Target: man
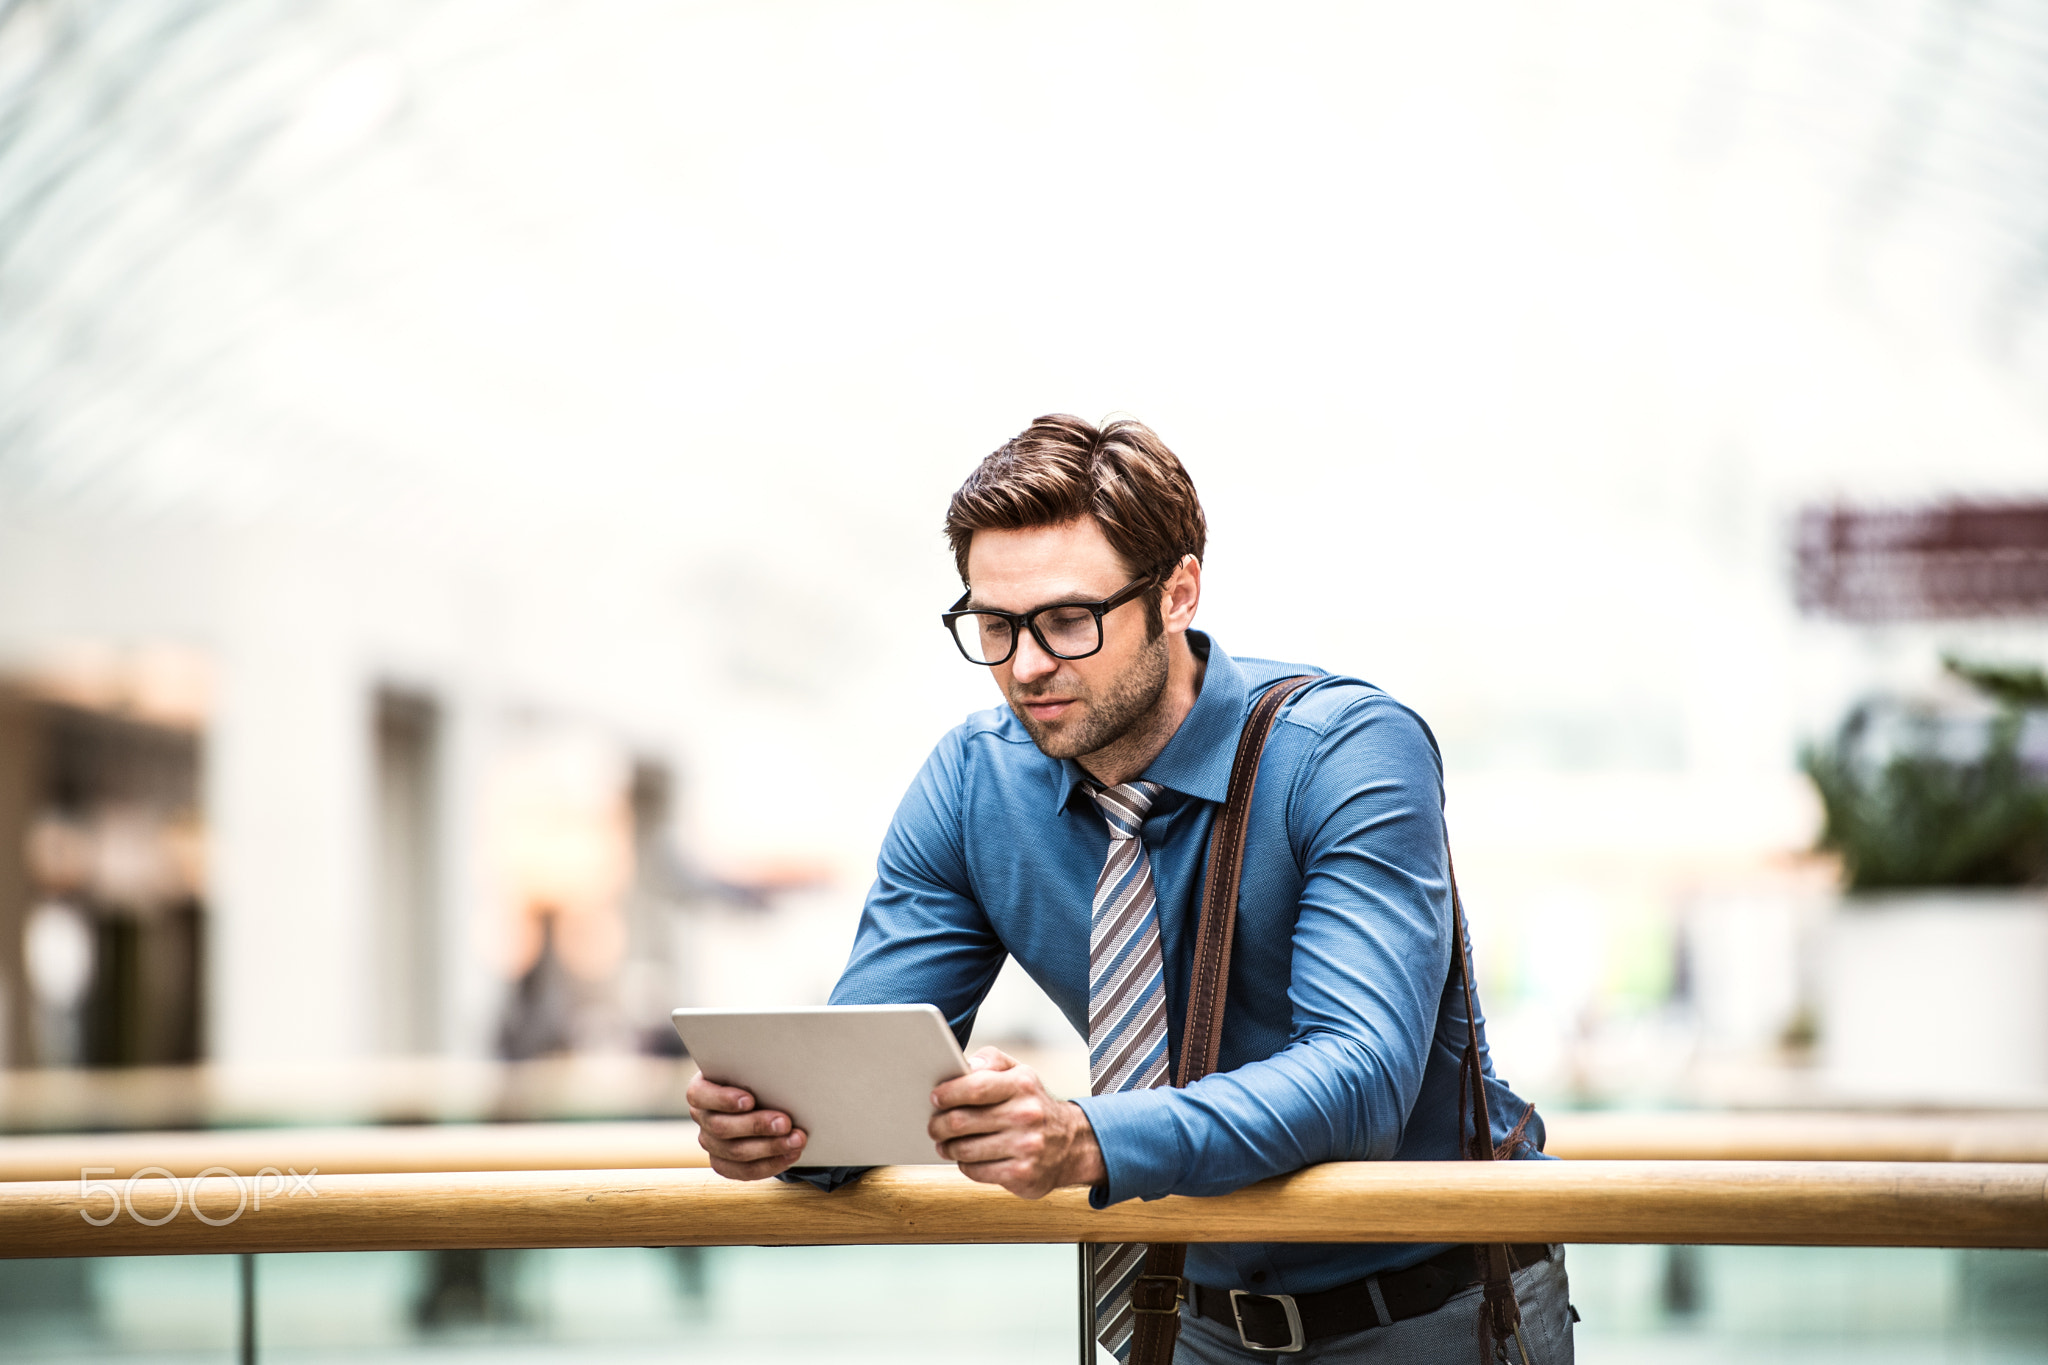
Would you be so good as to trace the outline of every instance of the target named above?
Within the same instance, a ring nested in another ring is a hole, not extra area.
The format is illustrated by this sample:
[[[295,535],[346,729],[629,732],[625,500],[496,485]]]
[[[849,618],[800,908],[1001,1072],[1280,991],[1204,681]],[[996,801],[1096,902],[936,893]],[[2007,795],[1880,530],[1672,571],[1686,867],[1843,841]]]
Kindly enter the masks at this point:
[[[836,1003],[935,1003],[963,1040],[1006,954],[1016,957],[1091,1045],[1092,1096],[1056,1099],[1031,1070],[992,1047],[976,1052],[971,1073],[936,1089],[931,1132],[940,1154],[973,1178],[1033,1199],[1061,1186],[1088,1185],[1096,1208],[1132,1197],[1218,1194],[1320,1161],[1459,1158],[1458,1063],[1467,1039],[1463,998],[1451,987],[1452,917],[1439,755],[1422,720],[1367,682],[1229,654],[1192,627],[1200,600],[1206,522],[1188,474],[1157,436],[1136,421],[1095,426],[1058,414],[1041,418],[982,462],[952,499],[945,527],[967,592],[944,619],[966,661],[989,669],[1008,706],[972,716],[943,739],[911,787],[890,828]],[[1254,1361],[1292,1344],[1281,1306],[1301,1317],[1307,1360],[1474,1360],[1481,1275],[1470,1248],[1397,1244],[1192,1245],[1177,1360]],[[1305,672],[1318,675],[1286,702],[1265,749],[1250,820],[1219,1064],[1215,1073],[1180,1090],[1166,1085],[1184,1017],[1206,846],[1248,710],[1272,682]],[[777,1176],[801,1162],[804,1135],[744,1092],[697,1078],[688,1097],[715,1171],[737,1180]],[[1562,1248],[1513,1247],[1529,1356],[1540,1365],[1572,1359]],[[1129,1352],[1136,1254],[1110,1246],[1094,1257],[1099,1341],[1119,1360]],[[1501,1081],[1488,1083],[1495,1142],[1535,1156],[1543,1126]],[[1302,583],[1299,590],[1336,596],[1366,587]]]

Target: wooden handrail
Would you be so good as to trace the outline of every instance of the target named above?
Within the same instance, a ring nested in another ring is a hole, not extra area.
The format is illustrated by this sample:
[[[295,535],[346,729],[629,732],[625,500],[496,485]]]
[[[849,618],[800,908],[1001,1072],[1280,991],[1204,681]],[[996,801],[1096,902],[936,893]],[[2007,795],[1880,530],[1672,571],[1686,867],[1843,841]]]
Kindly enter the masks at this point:
[[[218,1164],[249,1176],[266,1167],[335,1174],[706,1167],[695,1124],[684,1121],[656,1121],[417,1125],[41,1135],[0,1138],[0,1181],[77,1180],[83,1168],[110,1168],[112,1177],[120,1180],[145,1167],[161,1167],[182,1178]]]
[[[334,1174],[695,1167],[706,1165],[693,1125],[686,1121],[647,1121],[421,1125],[331,1128],[273,1128],[0,1137],[0,1181],[76,1180],[82,1168],[110,1168],[117,1180],[152,1165],[186,1177],[217,1164],[248,1175],[268,1166]],[[1905,1114],[1717,1112],[1575,1113],[1546,1114],[1549,1153],[1569,1159],[2048,1162],[2048,1114]]]
[[[1579,1112],[1545,1113],[1548,1154],[1574,1159],[2048,1162],[2048,1113],[2029,1111],[1998,1113],[1870,1113],[1827,1111],[1721,1111]]]
[[[2048,1247],[2048,1164],[1561,1162],[1338,1163],[1319,1166],[1208,1200],[1176,1197],[1091,1211],[1080,1189],[1026,1202],[942,1166],[884,1168],[831,1195],[781,1182],[734,1183],[700,1170],[445,1173],[313,1177],[305,1189],[271,1181],[258,1210],[246,1185],[222,1176],[180,1183],[176,1203],[170,1181],[149,1177],[127,1186],[126,1207],[103,1228],[87,1222],[114,1210],[112,1193],[82,1194],[78,1180],[0,1185],[0,1258],[435,1248],[1156,1241],[1507,1241],[1991,1247]]]

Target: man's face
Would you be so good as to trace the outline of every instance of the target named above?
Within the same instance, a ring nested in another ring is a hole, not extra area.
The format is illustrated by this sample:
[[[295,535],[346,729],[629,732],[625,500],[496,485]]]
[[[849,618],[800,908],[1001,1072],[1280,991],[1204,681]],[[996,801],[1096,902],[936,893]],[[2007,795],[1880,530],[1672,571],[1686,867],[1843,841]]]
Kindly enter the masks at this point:
[[[1145,599],[1141,595],[1104,615],[1102,650],[1083,659],[1063,660],[1048,654],[1029,631],[1023,632],[1011,659],[991,669],[1001,690],[1039,748],[1053,758],[1078,758],[1100,750],[1124,735],[1156,709],[1168,679],[1168,634],[1150,637]],[[1086,517],[1063,525],[1016,531],[976,531],[968,551],[969,605],[1019,613],[1058,603],[1103,601],[1127,585],[1136,575],[1113,550],[1096,521]]]

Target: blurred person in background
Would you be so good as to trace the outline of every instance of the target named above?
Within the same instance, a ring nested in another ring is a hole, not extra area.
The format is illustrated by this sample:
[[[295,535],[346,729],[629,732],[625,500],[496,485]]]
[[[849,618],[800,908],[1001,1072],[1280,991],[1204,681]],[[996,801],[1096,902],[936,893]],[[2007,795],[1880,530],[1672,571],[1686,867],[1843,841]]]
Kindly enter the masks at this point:
[[[569,1054],[573,1050],[576,1003],[576,984],[562,961],[557,946],[559,913],[550,907],[542,907],[535,913],[541,941],[533,962],[514,983],[500,1019],[497,1047],[499,1057],[516,1062]]]
[[[945,527],[966,592],[944,619],[967,662],[988,668],[1008,705],[972,716],[940,742],[894,816],[835,1004],[933,1002],[963,1040],[1006,955],[1014,955],[1090,1044],[1092,1096],[1056,1099],[1031,1069],[992,1047],[973,1054],[970,1073],[934,1092],[933,1140],[965,1174],[1027,1198],[1082,1184],[1097,1208],[1135,1197],[1220,1194],[1322,1161],[1455,1159],[1468,1154],[1458,1091],[1467,1035],[1464,995],[1453,973],[1453,911],[1440,756],[1419,716],[1364,680],[1230,654],[1196,629],[1207,521],[1180,460],[1143,424],[1044,416],[984,460],[952,498]],[[1152,1332],[1137,1351],[1200,1361],[1248,1361],[1305,1345],[1321,1361],[1471,1361],[1478,1346],[1484,1258],[1476,1247],[1392,1244],[1193,1245],[1163,1311],[1179,1311],[1180,1339]],[[1264,751],[1248,831],[1220,1057],[1215,1072],[1181,1089],[1166,1083],[1180,1051],[1207,847],[1250,708],[1279,679],[1315,675],[1287,700]],[[785,1115],[698,1076],[688,1097],[716,1171],[756,1180],[797,1168],[806,1138]],[[1527,1357],[1544,1365],[1571,1361],[1573,1335],[1561,1246],[1509,1247]],[[1139,1306],[1155,1312],[1141,1245],[1090,1248],[1098,1343],[1115,1360],[1132,1359]],[[1544,1126],[1492,1071],[1480,1045],[1495,1145],[1507,1156],[1539,1155]],[[858,1172],[797,1171],[829,1189]]]

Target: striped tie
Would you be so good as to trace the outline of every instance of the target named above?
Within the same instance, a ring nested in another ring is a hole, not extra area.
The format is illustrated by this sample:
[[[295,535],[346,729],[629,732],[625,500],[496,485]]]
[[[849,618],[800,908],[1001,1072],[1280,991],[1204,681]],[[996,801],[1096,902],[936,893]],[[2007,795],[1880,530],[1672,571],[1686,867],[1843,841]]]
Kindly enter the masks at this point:
[[[1168,1045],[1162,954],[1151,871],[1140,834],[1145,816],[1162,787],[1143,781],[1089,791],[1109,826],[1112,842],[1094,895],[1090,948],[1090,1034],[1091,1092],[1096,1095],[1159,1086],[1168,1081]],[[1089,1248],[1097,1340],[1121,1362],[1129,1358],[1135,1323],[1130,1293],[1144,1261],[1145,1243],[1095,1245]]]

